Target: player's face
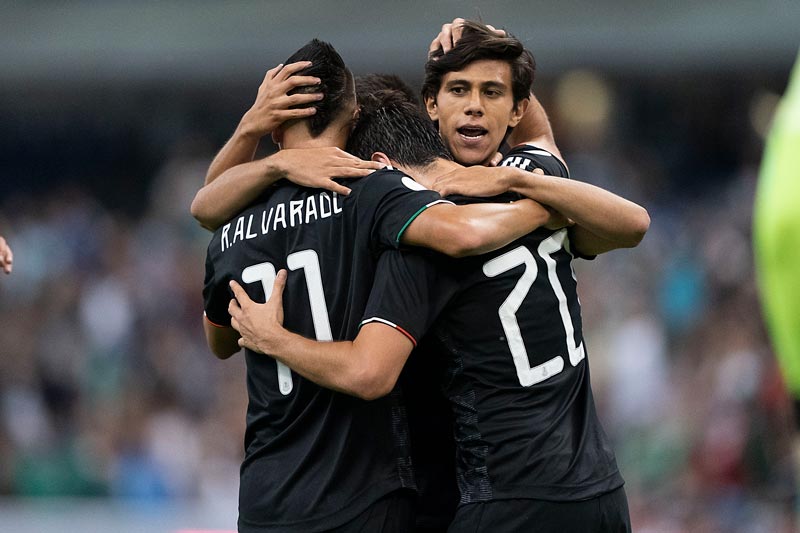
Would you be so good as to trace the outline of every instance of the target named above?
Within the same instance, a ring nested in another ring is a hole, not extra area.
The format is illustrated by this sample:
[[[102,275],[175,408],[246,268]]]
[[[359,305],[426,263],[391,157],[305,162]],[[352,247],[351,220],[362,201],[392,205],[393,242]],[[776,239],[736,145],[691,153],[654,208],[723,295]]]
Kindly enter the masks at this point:
[[[487,164],[499,149],[508,127],[515,127],[520,120],[522,106],[515,106],[513,101],[511,67],[507,62],[499,60],[481,60],[470,63],[464,70],[446,73],[435,99],[425,101],[430,118],[439,121],[439,131],[447,147],[458,162],[465,165]]]

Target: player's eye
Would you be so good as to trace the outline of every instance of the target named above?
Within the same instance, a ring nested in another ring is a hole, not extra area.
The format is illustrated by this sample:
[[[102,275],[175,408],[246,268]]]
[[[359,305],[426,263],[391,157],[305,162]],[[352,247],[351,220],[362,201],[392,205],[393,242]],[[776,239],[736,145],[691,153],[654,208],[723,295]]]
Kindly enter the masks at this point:
[[[454,86],[450,88],[450,92],[453,94],[457,95],[461,95],[466,93],[466,88],[461,86]]]
[[[486,96],[493,97],[497,97],[502,95],[502,94],[499,90],[489,89],[485,91]]]

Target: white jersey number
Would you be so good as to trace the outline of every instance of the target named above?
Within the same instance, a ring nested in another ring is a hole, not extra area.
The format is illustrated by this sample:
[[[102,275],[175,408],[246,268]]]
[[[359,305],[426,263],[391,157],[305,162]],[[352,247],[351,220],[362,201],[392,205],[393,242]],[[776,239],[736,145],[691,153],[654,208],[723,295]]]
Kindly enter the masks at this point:
[[[323,286],[318,256],[314,250],[309,249],[292,253],[287,256],[287,266],[292,272],[302,268],[305,275],[313,325],[315,330],[316,339],[320,341],[332,341],[332,335]],[[264,291],[266,300],[270,298],[274,282],[277,274],[274,265],[268,262],[264,262],[245,268],[242,273],[242,279],[246,284],[260,282]],[[279,390],[284,395],[290,394],[293,389],[291,370],[283,363],[276,361]]]
[[[498,313],[514,363],[520,384],[526,387],[539,383],[561,372],[564,367],[564,360],[561,355],[557,355],[541,364],[531,367],[516,314],[538,275],[538,266],[532,253],[526,246],[520,246],[485,263],[483,267],[484,274],[488,277],[495,277],[521,265],[525,266],[522,275],[509,295],[499,308]],[[574,336],[574,328],[565,293],[556,273],[556,262],[551,255],[563,247],[566,236],[566,230],[560,230],[541,242],[536,253],[542,258],[547,267],[547,277],[559,303],[559,310],[566,334],[566,349],[571,364],[575,366],[586,356],[582,342],[576,346]]]

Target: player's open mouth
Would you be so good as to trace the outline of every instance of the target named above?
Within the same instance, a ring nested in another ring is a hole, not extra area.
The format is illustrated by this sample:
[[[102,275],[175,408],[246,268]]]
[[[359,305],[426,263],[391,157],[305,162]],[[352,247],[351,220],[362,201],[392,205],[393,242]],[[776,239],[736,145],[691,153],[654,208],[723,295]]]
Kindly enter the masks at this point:
[[[489,132],[484,128],[476,126],[463,126],[457,129],[458,134],[459,133],[461,137],[468,141],[472,141],[479,140]]]

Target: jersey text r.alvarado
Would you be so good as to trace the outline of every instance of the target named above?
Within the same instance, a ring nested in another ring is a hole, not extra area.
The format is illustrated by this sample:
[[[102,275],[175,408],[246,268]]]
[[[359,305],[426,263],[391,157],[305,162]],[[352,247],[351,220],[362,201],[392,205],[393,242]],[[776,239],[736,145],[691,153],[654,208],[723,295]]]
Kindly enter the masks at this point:
[[[330,193],[325,191],[315,195],[311,195],[303,200],[293,200],[275,205],[258,213],[251,213],[240,216],[223,226],[221,237],[221,251],[225,251],[236,243],[275,231],[310,223],[320,219],[328,218],[335,214],[342,212],[341,201],[337,193]],[[230,230],[233,225],[232,237]]]

